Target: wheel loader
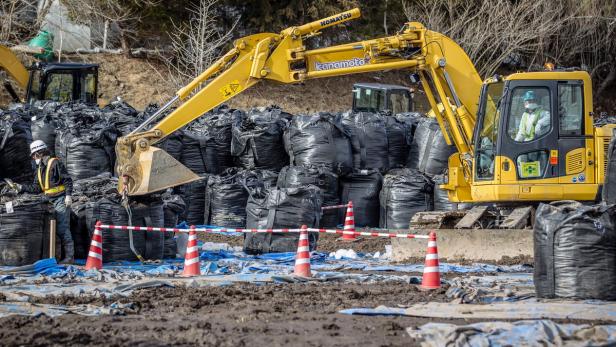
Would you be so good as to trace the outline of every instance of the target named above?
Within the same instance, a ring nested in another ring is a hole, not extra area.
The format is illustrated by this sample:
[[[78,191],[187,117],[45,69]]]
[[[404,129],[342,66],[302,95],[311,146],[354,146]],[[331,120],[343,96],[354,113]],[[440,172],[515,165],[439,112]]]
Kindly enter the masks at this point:
[[[396,35],[315,49],[306,49],[305,40],[320,34],[321,30],[360,17],[359,8],[342,13],[310,23],[285,29],[279,33],[260,33],[237,39],[229,51],[182,89],[165,105],[132,133],[120,139],[117,144],[117,174],[121,177],[119,190],[127,195],[143,195],[200,179],[196,175],[155,145],[169,135],[210,110],[260,83],[300,83],[306,80],[377,71],[398,70],[420,81],[432,111],[442,130],[447,144],[456,146],[457,152],[449,157],[447,179],[440,187],[446,190],[450,201],[476,204],[469,212],[460,213],[459,227],[473,227],[494,210],[492,225],[518,229],[532,216],[532,206],[540,202],[563,200],[596,201],[600,195],[606,172],[606,151],[615,125],[593,126],[592,82],[588,73],[571,69],[514,73],[507,76],[494,76],[482,80],[470,59],[458,44],[443,34],[430,30],[417,22],[407,22]],[[525,103],[530,102],[541,109],[537,116],[528,113]],[[160,116],[175,103],[177,108],[165,117]]]

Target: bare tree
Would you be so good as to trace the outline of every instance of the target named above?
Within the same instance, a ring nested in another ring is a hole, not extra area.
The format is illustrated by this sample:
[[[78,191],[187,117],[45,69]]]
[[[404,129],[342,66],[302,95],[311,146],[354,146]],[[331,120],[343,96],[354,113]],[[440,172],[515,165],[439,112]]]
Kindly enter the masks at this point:
[[[232,33],[238,21],[233,24],[231,30],[222,33],[218,24],[218,19],[215,8],[219,0],[200,0],[199,4],[189,8],[190,16],[188,21],[178,25],[174,24],[174,30],[170,34],[174,54],[174,58],[167,60],[170,71],[170,81],[175,87],[179,87],[183,86],[202,72],[216,60],[220,54],[223,47],[228,44],[232,37]]]
[[[429,2],[415,0],[403,2],[405,13],[409,20],[422,22],[430,30],[441,32],[455,40],[468,54],[482,76],[492,75],[503,63],[520,58],[527,58],[526,65],[532,65],[547,41],[562,28],[570,16],[565,10],[565,5],[561,2],[538,0],[494,0],[490,1],[482,0],[467,1],[449,0],[435,0]]]
[[[44,2],[39,11],[36,0],[2,0],[0,3],[0,42],[6,44],[18,44],[27,39],[35,35],[40,28],[43,19],[47,13],[50,5]]]

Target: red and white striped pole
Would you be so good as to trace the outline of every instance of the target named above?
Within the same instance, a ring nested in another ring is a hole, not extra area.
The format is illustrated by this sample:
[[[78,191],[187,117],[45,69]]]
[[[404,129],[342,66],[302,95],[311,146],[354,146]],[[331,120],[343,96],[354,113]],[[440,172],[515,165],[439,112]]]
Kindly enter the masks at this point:
[[[200,263],[198,247],[197,242],[197,236],[194,225],[191,225],[190,227],[185,258],[184,268],[182,274],[183,278],[184,277],[200,276]]]
[[[440,277],[439,262],[437,246],[436,239],[436,233],[432,231],[429,235],[429,239],[428,244],[426,255],[421,287],[425,289],[437,289],[441,287]]]
[[[307,227],[306,225],[302,225],[299,237],[298,247],[296,257],[294,271],[294,275],[304,277],[311,277],[310,258],[309,243]]]
[[[102,262],[103,258],[102,251],[102,241],[103,243],[102,234],[102,230],[101,225],[103,224],[99,221],[97,221],[92,238],[90,247],[85,267],[85,270],[95,269],[100,270],[103,266]]]
[[[342,241],[353,241],[357,240],[355,232],[354,214],[353,207],[353,202],[349,200],[346,212],[343,230],[343,234]]]

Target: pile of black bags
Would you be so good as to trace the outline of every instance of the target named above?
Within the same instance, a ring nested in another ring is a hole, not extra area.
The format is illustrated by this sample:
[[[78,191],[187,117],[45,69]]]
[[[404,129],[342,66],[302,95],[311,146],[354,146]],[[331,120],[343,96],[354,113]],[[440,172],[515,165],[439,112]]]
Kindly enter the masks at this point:
[[[552,298],[556,297],[569,298],[611,300],[616,300],[616,206],[603,204],[591,206],[571,201],[563,201],[550,204],[541,204],[537,210],[534,229],[534,281],[537,297],[542,298]]]
[[[48,204],[39,196],[33,195],[24,195],[17,197],[12,197],[4,196],[0,198],[0,266],[20,266],[30,264],[48,255],[47,245],[48,243],[50,208]]]
[[[19,183],[31,183],[33,179],[33,170],[29,146],[32,141],[32,137],[28,114],[22,109],[17,108],[13,110],[0,111],[0,178],[9,178]]]
[[[284,133],[284,142],[286,150],[290,158],[290,163],[297,166],[316,165],[328,168],[331,171],[339,173],[349,172],[353,165],[353,159],[352,155],[349,135],[336,117],[328,113],[320,113],[308,116],[294,116]]]
[[[451,154],[455,153],[455,147],[447,145],[442,132],[436,119],[428,118],[424,118],[419,121],[413,135],[413,139],[407,164],[407,167],[421,172],[427,175],[432,176],[442,174],[445,172],[448,166],[448,159]]]
[[[261,195],[253,194],[249,197],[246,209],[247,217],[247,228],[269,229],[274,228],[297,228],[304,224],[310,227],[319,227],[322,203],[321,204],[320,188],[310,185],[296,188],[275,188],[263,191]],[[244,251],[250,254],[255,254],[275,252],[293,252],[297,250],[297,243],[300,233],[245,233]],[[318,237],[318,233],[309,233],[310,251],[315,250]]]
[[[240,166],[246,169],[262,169],[278,171],[283,167],[289,164],[289,158],[285,150],[283,139],[283,132],[287,125],[290,115],[283,112],[277,108],[272,107],[265,109],[253,109],[245,116],[237,119],[233,125],[233,136],[231,146],[231,153],[236,157]]]
[[[380,211],[379,195],[382,185],[383,177],[380,171],[376,169],[354,170],[352,173],[341,178],[340,182],[341,196],[341,203],[346,204],[352,200],[354,207],[354,219],[356,227],[375,227],[379,225]],[[344,219],[345,210],[339,210],[340,220]]]
[[[433,197],[432,192],[434,187],[431,181],[424,175],[420,172],[408,169],[396,169],[391,171],[384,177],[383,185],[380,195],[380,227],[391,229],[408,229],[410,220],[416,212],[429,211],[433,209]]]
[[[232,167],[219,176],[214,175],[210,176],[207,183],[205,203],[205,217],[204,219],[206,224],[232,228],[243,228],[246,224],[246,205],[248,197],[248,192],[246,188],[245,178],[241,171]]]

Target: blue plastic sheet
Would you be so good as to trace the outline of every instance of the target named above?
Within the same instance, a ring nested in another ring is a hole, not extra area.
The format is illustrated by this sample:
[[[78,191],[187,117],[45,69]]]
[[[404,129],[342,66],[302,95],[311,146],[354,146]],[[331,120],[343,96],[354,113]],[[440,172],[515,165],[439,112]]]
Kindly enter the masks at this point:
[[[558,346],[562,345],[573,346],[587,346],[610,345],[616,344],[616,325],[601,325],[597,326],[569,324],[559,324],[549,320],[524,320],[511,323],[507,322],[484,322],[460,326],[452,324],[438,323],[428,323],[416,329],[408,328],[407,331],[410,336],[420,341],[423,346],[457,346],[462,343],[469,346]]]

